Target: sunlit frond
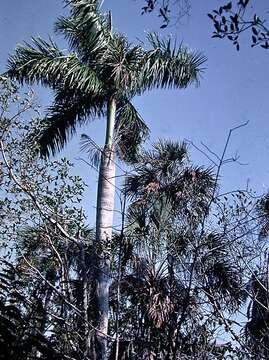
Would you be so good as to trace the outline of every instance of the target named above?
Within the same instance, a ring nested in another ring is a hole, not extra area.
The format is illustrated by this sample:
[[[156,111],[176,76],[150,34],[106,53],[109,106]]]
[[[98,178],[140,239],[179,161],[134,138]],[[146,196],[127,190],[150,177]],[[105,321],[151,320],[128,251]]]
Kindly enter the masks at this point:
[[[167,140],[159,139],[158,142],[154,143],[152,150],[147,152],[145,155],[152,159],[152,161],[156,160],[160,163],[162,162],[167,163],[168,167],[173,165],[174,166],[182,165],[189,160],[188,159],[187,144],[184,142],[180,143],[176,141]]]
[[[140,60],[142,59],[144,54],[143,49],[139,46],[134,46],[128,42],[125,36],[118,34],[113,34],[113,36],[110,40],[106,55],[103,60],[105,62],[104,75],[112,81],[120,96],[125,96],[131,97],[139,93],[139,88],[140,84],[139,82]]]
[[[94,13],[97,13],[99,9],[100,1],[98,0],[65,0],[67,3],[71,10],[71,14],[74,16],[86,19]]]
[[[177,46],[177,44],[172,45],[171,39],[163,40],[156,34],[149,34],[148,39],[151,46],[152,50],[145,52],[144,58],[141,60],[140,83],[141,89],[147,90],[154,88],[183,88],[192,83],[199,84],[199,78],[203,69],[201,67],[207,59],[200,53],[192,52],[182,46],[183,45]]]
[[[31,45],[26,43],[24,46],[19,46],[14,55],[9,58],[8,65],[8,70],[7,74],[12,78],[17,80],[22,83],[27,83],[32,84],[36,82],[53,88],[60,87],[70,89],[76,89],[88,93],[100,94],[103,90],[103,85],[96,73],[91,68],[84,65],[78,59],[74,53],[67,56],[61,51],[53,41],[47,42],[40,38],[34,39],[33,37]]]
[[[92,12],[87,19],[87,21],[83,21],[80,17],[61,17],[56,21],[55,26],[55,31],[64,35],[69,44],[70,48],[77,51],[81,60],[85,63],[92,64],[92,65],[100,60],[104,55],[107,49],[108,45],[109,37],[108,26],[103,18]]]

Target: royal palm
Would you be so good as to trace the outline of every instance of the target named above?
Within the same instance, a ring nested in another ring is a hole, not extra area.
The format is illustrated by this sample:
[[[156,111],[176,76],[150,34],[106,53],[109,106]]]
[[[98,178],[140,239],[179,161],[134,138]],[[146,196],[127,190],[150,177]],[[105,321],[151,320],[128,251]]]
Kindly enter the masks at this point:
[[[181,46],[172,45],[170,40],[160,40],[156,34],[149,34],[148,39],[148,49],[130,44],[123,35],[113,31],[111,16],[101,15],[97,0],[69,0],[70,16],[58,18],[55,27],[56,32],[63,34],[70,46],[69,54],[60,50],[52,40],[46,41],[39,38],[33,39],[32,43],[17,47],[15,54],[9,58],[8,75],[22,83],[40,83],[53,89],[55,94],[55,99],[44,120],[38,140],[41,155],[46,156],[54,154],[63,147],[79,125],[99,117],[106,116],[107,121],[105,141],[100,164],[97,201],[96,230],[96,241],[98,246],[104,246],[110,242],[112,235],[115,183],[115,147],[118,138],[126,154],[133,152],[147,128],[131,102],[134,97],[154,88],[184,88],[192,82],[197,82],[205,58],[199,54],[190,52]],[[108,297],[110,280],[109,273],[110,263],[108,257],[100,256],[98,263],[96,296],[98,311],[98,340],[101,350],[100,360],[105,358],[106,340],[109,308]]]

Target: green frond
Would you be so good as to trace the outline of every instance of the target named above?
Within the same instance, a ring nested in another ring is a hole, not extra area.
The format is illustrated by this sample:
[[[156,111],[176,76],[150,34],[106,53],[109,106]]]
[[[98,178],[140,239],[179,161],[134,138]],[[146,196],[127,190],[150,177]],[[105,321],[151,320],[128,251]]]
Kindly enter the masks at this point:
[[[9,58],[8,63],[8,69],[7,73],[9,77],[17,80],[21,83],[25,83],[32,84],[36,82],[53,88],[60,87],[70,89],[75,89],[80,90],[86,93],[100,93],[103,89],[103,85],[95,72],[85,65],[82,64],[74,54],[66,56],[60,51],[55,43],[51,39],[49,43],[40,38],[32,39],[33,45],[27,44],[18,47],[14,55]]]
[[[56,96],[54,105],[49,108],[48,116],[43,121],[43,123],[35,139],[38,143],[40,148],[40,153],[43,157],[47,157],[51,154],[54,155],[65,146],[70,137],[76,133],[77,126],[82,124],[97,117],[103,116],[105,105],[103,99],[98,97],[94,98],[71,92],[68,95],[65,90],[64,92],[58,91]]]
[[[212,197],[215,186],[215,179],[210,169],[205,169],[201,167],[191,167],[188,157],[186,144],[168,141],[159,141],[153,146],[153,150],[144,152],[136,165],[135,172],[131,175],[127,177],[125,187],[126,194],[131,198],[143,203],[147,201],[155,204],[160,203],[172,208],[175,214],[180,214],[183,218],[189,215],[198,219],[203,215],[207,214],[209,201]]]
[[[171,39],[161,40],[157,34],[151,34],[147,37],[152,48],[152,50],[145,52],[144,58],[142,60],[140,66],[140,83],[141,89],[148,90],[154,88],[183,88],[192,83],[199,84],[199,77],[203,69],[201,67],[206,60],[206,58],[200,53],[190,51],[182,46],[177,46],[177,44],[171,45]]]
[[[137,233],[145,231],[147,223],[147,209],[142,206],[136,206],[136,204],[131,204],[128,209],[127,217],[126,222],[127,220],[127,231],[128,233],[135,232]]]
[[[126,190],[129,196],[137,198],[145,198],[149,195],[152,195],[156,193],[160,196],[161,192],[166,191],[168,187],[176,182],[179,187],[180,185],[178,178],[184,169],[184,167],[188,159],[187,148],[185,143],[173,142],[169,140],[160,140],[153,145],[153,150],[145,151],[139,160],[140,160],[136,168],[136,173],[128,177],[126,183]]]
[[[120,96],[126,96],[131,97],[138,94],[140,92],[138,90],[140,85],[139,81],[140,61],[143,57],[144,53],[141,47],[137,46],[133,46],[127,41],[126,37],[120,34],[113,34],[113,36],[110,40],[109,45],[107,51],[103,60],[105,65],[104,70],[104,77],[110,80],[113,84]]]
[[[65,38],[68,42],[71,50],[75,50],[78,54],[82,62],[93,65],[97,63],[104,55],[107,49],[108,44],[108,40],[110,36],[104,19],[92,12],[90,17],[88,17],[86,22],[76,17],[59,17],[55,24],[55,29],[56,33],[61,33]]]
[[[158,142],[154,143],[153,146],[153,150],[149,152],[148,151],[148,155],[154,159],[156,159],[159,161],[164,161],[172,163],[170,164],[175,164],[176,162],[176,165],[182,164],[186,161],[188,160],[187,144],[184,142],[180,143],[176,141],[172,141],[168,139],[159,139]]]
[[[67,3],[71,9],[71,14],[76,17],[84,18],[85,19],[88,15],[93,13],[97,13],[99,9],[99,5],[100,1],[98,0],[67,0]]]
[[[49,114],[44,122],[44,133],[40,136],[38,141],[43,155],[53,154],[64,146],[70,135],[74,134],[76,125],[94,116],[103,115],[104,104],[113,95],[118,105],[116,128],[118,153],[126,161],[137,161],[138,148],[148,135],[148,129],[140,115],[129,101],[133,97],[155,87],[169,88],[185,88],[189,83],[197,82],[201,71],[201,66],[205,60],[202,55],[190,52],[181,46],[172,45],[170,39],[162,40],[155,34],[149,35],[149,42],[152,49],[147,51],[140,46],[133,46],[121,33],[113,32],[109,17],[100,13],[100,2],[96,0],[69,0],[68,4],[70,9],[70,16],[59,18],[55,26],[55,31],[63,34],[74,52],[68,55],[61,51],[52,40],[46,41],[40,38],[33,38],[31,44],[26,44],[18,47],[14,55],[9,58],[7,76],[22,83],[40,83],[57,91],[55,103],[49,110]],[[161,176],[166,176],[166,171],[173,173],[179,156],[183,156],[171,144],[171,149],[166,151],[170,154],[170,160],[158,157],[158,169],[157,173]],[[147,174],[146,179],[150,180],[152,174]],[[168,154],[162,153],[163,158]]]
[[[142,118],[137,111],[133,105],[129,101],[118,110],[116,117],[116,122],[115,126],[116,130],[116,134],[115,139],[117,147],[116,147],[119,157],[123,159],[128,162],[133,162],[137,161],[139,150],[141,145],[149,135],[149,129]]]
[[[12,78],[17,80],[22,83],[25,82],[31,84],[36,81],[46,85],[54,86],[57,82],[57,77],[62,77],[62,69],[61,64],[65,59],[64,55],[52,41],[48,42],[40,38],[32,38],[32,43],[34,44],[25,43],[24,46],[20,45],[15,49],[15,54],[9,57],[8,62],[8,68],[7,75]]]

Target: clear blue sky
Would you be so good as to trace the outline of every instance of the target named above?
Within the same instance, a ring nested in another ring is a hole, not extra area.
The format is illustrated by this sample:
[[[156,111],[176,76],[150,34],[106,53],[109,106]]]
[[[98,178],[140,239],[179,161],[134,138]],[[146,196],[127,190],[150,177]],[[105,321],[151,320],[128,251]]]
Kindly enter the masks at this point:
[[[242,37],[240,53],[236,51],[229,42],[211,39],[212,27],[206,13],[226,2],[217,0],[197,1],[192,0],[191,16],[175,28],[168,29],[163,34],[172,33],[181,41],[192,49],[201,50],[208,58],[200,88],[191,87],[183,91],[154,91],[134,100],[135,104],[152,130],[151,141],[164,137],[178,140],[189,139],[198,145],[202,141],[217,153],[221,153],[229,129],[249,119],[249,125],[234,134],[230,146],[228,155],[233,155],[237,150],[240,155],[240,161],[249,165],[230,164],[223,169],[222,176],[223,187],[227,190],[245,187],[248,178],[252,187],[259,193],[266,191],[269,185],[269,103],[268,99],[269,89],[269,52],[261,49],[251,49],[249,38]],[[0,73],[4,70],[8,54],[12,52],[16,45],[37,35],[46,38],[51,34],[61,48],[66,48],[66,44],[52,33],[53,23],[57,16],[63,13],[63,4],[61,0],[0,0]],[[126,34],[133,43],[138,38],[143,40],[147,31],[152,30],[159,31],[159,19],[155,16],[140,16],[141,0],[104,0],[104,10],[111,9],[113,13],[114,28]],[[89,184],[89,198],[88,211],[94,207],[96,180],[95,174],[78,161],[75,169]],[[103,139],[103,121],[97,121],[82,130],[92,136],[101,144]],[[79,151],[79,136],[77,136],[62,154],[68,156],[73,160],[82,155]],[[257,13],[266,14],[269,9],[268,0],[253,1]],[[44,106],[49,104],[51,96],[48,90],[38,90],[38,96]],[[193,149],[191,158],[198,164],[207,164],[207,160]]]

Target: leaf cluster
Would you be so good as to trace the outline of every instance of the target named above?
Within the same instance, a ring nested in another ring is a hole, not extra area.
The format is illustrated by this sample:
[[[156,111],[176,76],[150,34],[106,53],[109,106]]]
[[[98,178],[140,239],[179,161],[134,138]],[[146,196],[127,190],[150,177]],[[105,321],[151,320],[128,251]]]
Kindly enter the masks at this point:
[[[214,27],[214,31],[212,37],[221,39],[226,38],[233,43],[237,50],[240,50],[239,38],[242,33],[250,31],[251,40],[251,47],[259,46],[265,49],[269,48],[269,30],[266,25],[266,21],[256,14],[249,18],[246,11],[251,3],[249,0],[240,0],[236,2],[231,1],[208,14],[208,17],[212,20]]]

